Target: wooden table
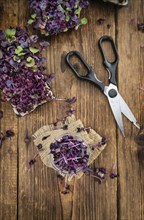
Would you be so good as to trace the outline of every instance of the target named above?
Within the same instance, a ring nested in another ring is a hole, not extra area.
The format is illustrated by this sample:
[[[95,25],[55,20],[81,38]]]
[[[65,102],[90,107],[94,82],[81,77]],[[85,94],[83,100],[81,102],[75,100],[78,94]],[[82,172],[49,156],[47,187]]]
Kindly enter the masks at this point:
[[[88,24],[77,31],[72,31],[52,37],[50,41],[51,45],[44,54],[47,59],[48,72],[56,72],[56,79],[51,83],[56,95],[60,97],[69,97],[76,96],[78,100],[76,104],[76,117],[82,119],[84,124],[93,128],[100,134],[109,138],[109,142],[106,148],[92,166],[97,167],[104,166],[109,170],[116,161],[119,178],[112,180],[109,178],[100,185],[92,178],[85,176],[79,180],[75,180],[72,184],[72,193],[63,196],[60,192],[62,184],[53,170],[46,168],[40,160],[29,171],[27,168],[28,161],[32,158],[36,151],[32,140],[28,145],[24,141],[26,135],[31,136],[36,130],[42,126],[55,121],[61,114],[61,103],[48,103],[40,107],[32,113],[25,117],[21,118],[17,118],[12,109],[9,103],[1,103],[1,109],[4,110],[4,117],[1,121],[1,131],[8,129],[13,129],[15,133],[15,137],[5,142],[0,150],[0,220],[9,220],[13,219],[26,220],[91,220],[144,220],[144,162],[143,147],[138,146],[134,140],[138,131],[128,120],[124,118],[126,139],[124,140],[115,122],[111,111],[105,96],[92,84],[78,80],[67,67],[64,60],[64,54],[71,50],[77,50],[83,53],[88,63],[92,65],[101,79],[105,81],[107,77],[107,72],[103,69],[100,53],[98,49],[97,42],[100,37],[105,34],[111,35],[116,41],[120,57],[118,72],[118,82],[119,90],[121,94],[127,102],[141,125],[144,125],[144,109],[143,111],[144,93],[138,89],[144,84],[144,34],[138,31],[135,25],[131,24],[131,19],[141,22],[144,20],[144,4],[143,0],[134,0],[130,2],[129,7],[117,9],[114,5],[102,4],[97,1],[91,3],[91,7],[83,13],[88,17]],[[24,26],[28,17],[28,5],[27,0],[0,0],[0,26],[3,30],[8,27],[17,25]],[[103,25],[98,25],[97,21],[100,17],[106,19]],[[112,26],[108,29],[107,24]]]

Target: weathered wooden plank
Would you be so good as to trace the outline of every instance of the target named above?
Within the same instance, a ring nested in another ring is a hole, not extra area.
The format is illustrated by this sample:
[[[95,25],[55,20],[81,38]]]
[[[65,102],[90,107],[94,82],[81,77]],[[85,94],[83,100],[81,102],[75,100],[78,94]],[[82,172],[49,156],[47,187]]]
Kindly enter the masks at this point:
[[[140,93],[139,88],[143,81],[143,64],[144,66],[142,49],[143,43],[143,33],[138,32],[136,27],[131,23],[131,19],[134,19],[135,23],[140,22],[144,20],[144,6],[142,0],[138,0],[136,1],[131,1],[129,7],[118,11],[118,18],[117,16],[118,23],[117,32],[118,36],[117,40],[120,57],[120,62],[118,71],[119,83],[119,88],[120,92],[123,96],[130,107],[133,111],[136,117],[140,120],[140,113],[143,114],[143,110],[139,106],[143,106],[142,99],[140,103]],[[118,191],[118,196],[119,200],[118,207],[119,219],[137,220],[144,219],[144,212],[143,214],[144,207],[143,198],[144,200],[143,187],[143,180],[142,157],[138,157],[139,146],[134,142],[134,138],[138,131],[128,120],[124,120],[125,124],[126,138],[124,141],[119,131],[118,134],[118,167],[120,176],[119,180]],[[141,124],[143,124],[143,115],[141,115]]]
[[[11,138],[11,140],[6,140],[3,144],[2,148],[0,150],[0,219],[3,220],[11,219],[15,220],[17,217],[17,118],[13,111],[11,106],[7,103],[1,103],[1,108],[4,112],[4,118],[0,121],[1,132],[5,132],[6,130],[11,129],[15,132],[15,137]],[[7,0],[5,1],[2,0],[0,4],[0,29],[5,29],[9,27],[9,26],[13,26],[17,25],[18,21],[18,1],[11,2]]]
[[[18,138],[19,148],[19,185],[18,208],[18,218],[23,220],[27,219],[42,220],[51,219],[51,220],[55,219],[60,220],[62,215],[62,211],[61,207],[59,191],[56,174],[52,170],[45,167],[39,159],[35,166],[28,170],[28,162],[37,152],[34,146],[32,141],[28,144],[25,143],[24,140],[27,135],[30,136],[39,128],[43,125],[53,122],[53,120],[56,120],[57,114],[58,105],[54,103],[47,103],[37,109],[31,114],[23,118],[19,118],[19,134]],[[23,7],[23,10],[19,10],[19,24],[24,27],[27,17],[28,19],[28,3],[26,0],[24,1],[20,0],[19,3],[19,9]],[[56,72],[53,64],[55,59],[54,58],[56,52],[53,48],[48,48],[44,55],[50,54],[50,57],[47,58],[47,64],[49,73],[51,71]]]
[[[115,138],[116,134],[115,127],[115,123],[110,109],[107,101],[103,94],[93,85],[87,82],[83,82],[72,76],[73,80],[71,84],[71,93],[76,95],[78,99],[77,106],[77,117],[79,117],[83,120],[84,124],[92,127],[97,130],[101,134],[110,138],[110,143],[98,160],[95,162],[95,166],[106,166],[109,170],[116,159],[116,142]],[[102,61],[98,47],[97,42],[100,37],[105,34],[111,34],[115,39],[114,8],[110,6],[105,7],[103,4],[99,4],[96,2],[91,4],[91,6],[86,14],[88,15],[88,25],[84,27],[80,30],[70,35],[68,49],[71,50],[75,49],[81,52],[84,56],[89,64],[93,66],[97,73],[99,78],[106,81],[107,77],[107,73],[104,69],[102,65]],[[73,203],[72,218],[73,220],[78,219],[117,219],[117,197],[116,193],[117,189],[117,180],[114,181],[108,180],[100,186],[89,177],[83,177],[82,179],[75,182],[74,188]],[[106,21],[104,25],[100,26],[97,24],[97,20],[104,17]],[[64,74],[69,74],[70,77],[72,74],[70,70],[66,70]],[[107,24],[113,24],[110,30],[107,28]],[[111,199],[108,203],[107,198]]]
[[[27,161],[31,158],[35,150],[32,143],[27,148],[23,142],[26,132],[30,135],[41,126],[51,122],[57,118],[61,117],[61,104],[52,103],[42,106],[30,115],[25,117],[25,119],[19,119],[19,141],[20,145],[19,154],[19,219],[71,219],[75,220],[80,219],[105,219],[106,216],[109,219],[116,219],[117,214],[116,199],[116,181],[112,182],[108,181],[101,187],[91,179],[85,176],[74,184],[74,190],[71,194],[64,196],[60,194],[61,185],[59,181],[60,188],[58,189],[57,179],[55,174],[51,170],[47,169],[40,163],[27,173],[26,168]],[[88,12],[89,14],[89,26],[85,26],[81,30],[73,31],[53,37],[51,40],[51,45],[47,52],[47,64],[49,71],[56,72],[57,74],[53,87],[55,94],[61,97],[77,96],[78,100],[76,105],[77,113],[77,117],[81,118],[85,124],[91,126],[102,134],[111,138],[111,148],[107,147],[106,152],[99,158],[99,165],[103,165],[109,168],[115,160],[116,155],[115,128],[115,124],[108,104],[105,98],[97,88],[87,82],[78,81],[68,68],[64,72],[65,66],[61,68],[61,58],[64,53],[74,49],[83,53],[88,62],[95,67],[102,79],[106,76],[102,68],[100,54],[96,42],[102,34],[110,33],[115,38],[114,9],[110,7],[107,9],[102,6],[102,9],[98,3],[93,3]],[[113,23],[111,30],[107,30],[107,24],[100,26],[97,25],[97,19],[104,16],[106,18],[108,23]],[[26,10],[22,10],[19,15],[21,22],[25,19],[25,14]],[[107,112],[105,119],[101,112],[103,108]],[[112,199],[107,204],[105,195]],[[25,3],[20,1],[21,8],[25,8]],[[87,106],[91,106],[91,112]],[[112,129],[109,131],[109,126]]]

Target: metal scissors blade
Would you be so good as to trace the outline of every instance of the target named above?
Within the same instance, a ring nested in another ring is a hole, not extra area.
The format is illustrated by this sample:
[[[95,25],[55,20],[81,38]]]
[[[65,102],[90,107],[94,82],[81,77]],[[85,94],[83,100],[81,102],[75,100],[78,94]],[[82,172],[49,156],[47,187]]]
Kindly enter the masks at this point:
[[[134,125],[139,129],[140,129],[140,125],[138,124],[136,119],[128,106],[124,100],[119,93],[119,97],[120,103],[121,111]]]
[[[122,116],[120,102],[119,98],[119,94],[116,86],[112,84],[109,84],[111,85],[105,87],[105,91],[104,93],[107,97],[112,111],[116,121],[124,137],[125,137],[124,128],[124,126]],[[117,94],[116,96],[112,98],[113,97],[110,97],[109,93],[111,90],[115,90]]]
[[[124,100],[121,96],[118,91],[117,86],[110,84],[110,85],[105,87],[104,93],[107,97],[111,108],[116,121],[123,135],[124,136],[125,136],[124,132],[124,128],[122,116],[122,112],[139,130],[140,128],[139,124],[138,124],[136,119],[128,106]],[[112,92],[114,93],[111,93]]]

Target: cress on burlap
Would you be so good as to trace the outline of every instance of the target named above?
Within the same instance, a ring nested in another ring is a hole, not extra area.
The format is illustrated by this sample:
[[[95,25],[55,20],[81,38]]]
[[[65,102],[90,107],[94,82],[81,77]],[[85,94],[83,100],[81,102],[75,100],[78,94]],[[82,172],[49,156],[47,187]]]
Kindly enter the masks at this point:
[[[96,144],[101,141],[102,137],[95,131],[91,128],[89,133],[85,131],[77,132],[77,128],[83,128],[84,126],[80,119],[76,120],[75,116],[73,115],[68,117],[67,118],[65,123],[69,126],[67,130],[62,129],[62,124],[59,124],[59,126],[56,130],[54,125],[53,124],[44,126],[42,127],[33,134],[35,147],[42,143],[42,148],[39,152],[40,157],[43,163],[48,167],[55,169],[52,163],[50,151],[50,144],[56,141],[60,136],[68,134],[79,136],[87,145],[88,146],[89,156],[88,164],[91,164],[99,155],[102,152],[106,146],[106,144],[103,145],[92,150],[91,145]],[[62,173],[59,169],[59,174],[60,174],[65,177],[70,181],[73,177],[79,178],[83,175],[83,171],[76,173],[78,174],[66,174]]]

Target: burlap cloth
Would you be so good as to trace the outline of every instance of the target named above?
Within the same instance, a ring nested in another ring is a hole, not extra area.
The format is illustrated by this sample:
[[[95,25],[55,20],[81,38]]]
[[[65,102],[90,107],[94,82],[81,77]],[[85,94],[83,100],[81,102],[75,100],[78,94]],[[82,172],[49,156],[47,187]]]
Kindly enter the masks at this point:
[[[62,126],[60,123],[59,128],[56,129],[54,125],[50,125],[44,126],[37,130],[33,136],[34,138],[34,143],[36,147],[40,144],[42,144],[42,148],[39,152],[40,157],[43,163],[48,167],[52,168],[56,170],[51,161],[52,161],[52,157],[50,153],[50,144],[55,141],[59,139],[59,137],[66,134],[70,134],[75,135],[83,139],[88,146],[90,154],[88,164],[91,164],[99,155],[104,149],[106,145],[106,144],[99,147],[96,147],[93,151],[91,148],[92,145],[97,143],[101,141],[102,137],[98,134],[92,128],[88,134],[86,131],[77,132],[77,128],[83,128],[84,126],[80,119],[78,120],[77,121],[74,115],[66,118],[66,123],[68,126],[68,130],[65,130],[60,127]],[[76,174],[64,174],[59,171],[61,170],[57,170],[62,176],[66,176],[69,181],[75,176],[77,178],[81,178],[84,172],[80,172]]]

